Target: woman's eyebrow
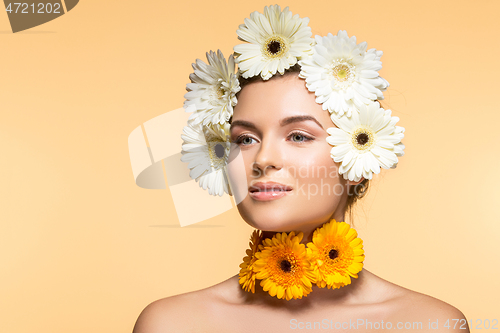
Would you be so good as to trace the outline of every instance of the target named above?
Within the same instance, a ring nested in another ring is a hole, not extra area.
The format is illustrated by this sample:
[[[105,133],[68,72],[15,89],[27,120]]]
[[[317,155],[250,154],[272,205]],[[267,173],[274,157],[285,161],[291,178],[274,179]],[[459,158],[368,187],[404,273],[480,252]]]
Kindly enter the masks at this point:
[[[317,125],[324,129],[322,125],[312,116],[308,115],[300,115],[298,116],[292,116],[285,118],[280,121],[280,126],[282,127],[287,125],[291,123],[306,121],[311,120],[309,121],[314,121]],[[252,129],[257,130],[256,126],[251,122],[243,120],[234,120],[231,124],[231,129],[235,126],[240,126]]]
[[[240,120],[235,120],[231,122],[231,126],[230,127],[232,128],[236,126],[240,126],[252,129],[257,130],[256,126],[252,123],[248,121]]]
[[[313,116],[307,115],[301,115],[297,116],[293,116],[285,118],[280,121],[280,124],[282,127],[291,123],[298,122],[306,121],[309,120],[313,121],[319,126],[323,129],[323,127]]]

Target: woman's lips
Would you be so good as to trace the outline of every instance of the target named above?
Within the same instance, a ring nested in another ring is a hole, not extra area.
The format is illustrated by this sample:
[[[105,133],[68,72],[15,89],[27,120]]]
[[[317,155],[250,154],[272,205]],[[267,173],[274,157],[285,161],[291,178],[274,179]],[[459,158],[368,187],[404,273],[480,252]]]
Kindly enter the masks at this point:
[[[249,192],[250,196],[254,199],[260,201],[266,201],[278,199],[283,197],[292,191],[291,187],[286,185],[274,182],[258,182],[249,187]]]

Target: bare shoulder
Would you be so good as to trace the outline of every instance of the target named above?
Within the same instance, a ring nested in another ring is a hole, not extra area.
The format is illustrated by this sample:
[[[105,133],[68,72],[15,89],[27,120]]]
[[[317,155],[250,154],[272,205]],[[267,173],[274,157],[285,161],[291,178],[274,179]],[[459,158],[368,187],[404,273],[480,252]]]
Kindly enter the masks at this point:
[[[193,327],[188,327],[189,320],[192,319],[191,313],[202,313],[201,311],[197,311],[196,307],[199,303],[190,304],[191,294],[199,293],[200,291],[173,296],[157,300],[146,306],[140,314],[134,326],[133,333],[145,333],[186,332],[195,331]]]
[[[138,333],[199,332],[210,332],[210,322],[213,321],[213,314],[216,313],[216,304],[221,301],[220,293],[224,286],[228,282],[224,281],[219,284],[204,289],[164,298],[155,301],[146,306],[140,314],[134,326],[133,333]]]
[[[467,320],[463,313],[458,309],[452,305],[429,295],[411,290],[384,280],[381,278],[379,282],[389,296],[385,301],[390,310],[388,316],[390,321],[394,323],[399,322],[416,324],[421,323],[421,330],[430,330],[433,332],[469,332]]]
[[[469,332],[469,328],[467,320],[464,314],[457,308],[450,304],[426,294],[408,290],[408,300],[404,301],[405,308],[411,316],[411,317],[416,318],[423,323],[424,327],[430,328],[434,332]]]

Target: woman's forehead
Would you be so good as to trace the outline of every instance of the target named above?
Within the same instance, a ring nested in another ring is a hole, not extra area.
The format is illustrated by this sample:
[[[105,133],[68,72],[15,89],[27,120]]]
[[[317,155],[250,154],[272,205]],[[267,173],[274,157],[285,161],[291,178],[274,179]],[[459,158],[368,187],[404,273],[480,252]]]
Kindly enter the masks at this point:
[[[322,109],[322,106],[315,101],[315,95],[307,90],[304,80],[292,73],[282,77],[273,78],[267,81],[259,81],[248,84],[242,90],[238,97],[238,102],[233,111],[232,122],[239,120],[248,121],[257,124],[267,124],[272,123],[278,125],[288,118],[296,116],[310,116],[317,120],[324,129],[334,126],[328,111]]]

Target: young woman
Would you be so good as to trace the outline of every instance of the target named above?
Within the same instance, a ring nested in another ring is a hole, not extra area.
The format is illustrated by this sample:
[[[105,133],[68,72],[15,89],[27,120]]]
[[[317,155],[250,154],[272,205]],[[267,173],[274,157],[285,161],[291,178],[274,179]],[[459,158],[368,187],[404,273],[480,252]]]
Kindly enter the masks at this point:
[[[197,61],[188,89],[186,110],[195,112],[184,133],[185,159],[201,186],[216,195],[226,191],[235,197],[239,213],[246,222],[257,230],[252,236],[250,248],[238,274],[212,287],[155,301],[143,309],[133,333],[172,332],[286,332],[302,329],[372,332],[382,329],[402,329],[406,331],[469,332],[466,319],[458,309],[437,299],[393,284],[362,268],[364,253],[361,241],[354,230],[343,221],[355,201],[364,195],[373,174],[397,166],[397,156],[403,156],[403,128],[395,125],[398,119],[376,101],[388,84],[378,74],[381,53],[360,44],[342,32],[309,42],[310,29],[306,29],[307,21],[271,5],[261,13],[253,13],[238,32],[240,38],[251,43],[235,48],[239,70],[238,81],[234,81],[231,57],[228,65],[213,53],[208,55],[209,65]],[[203,179],[193,150],[197,127],[205,136],[209,156],[239,163],[230,163]],[[219,80],[211,80],[217,71],[224,73]]]

